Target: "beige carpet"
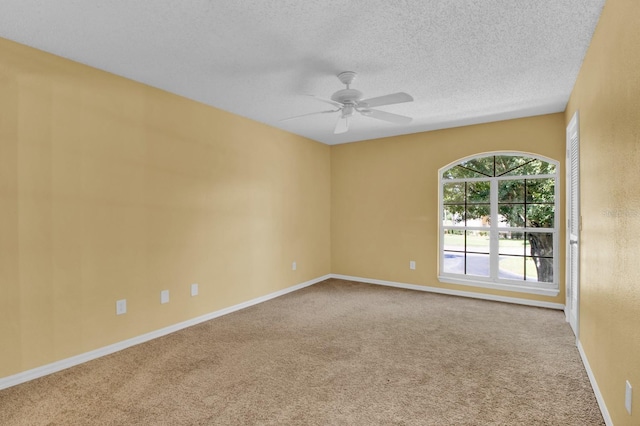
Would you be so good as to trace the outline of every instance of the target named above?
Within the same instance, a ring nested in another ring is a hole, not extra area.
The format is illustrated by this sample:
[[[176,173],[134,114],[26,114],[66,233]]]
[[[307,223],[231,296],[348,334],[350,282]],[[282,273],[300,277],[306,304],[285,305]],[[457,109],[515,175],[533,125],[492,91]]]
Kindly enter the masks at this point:
[[[571,332],[561,311],[534,308],[334,280],[328,281],[91,362],[0,392],[0,425],[471,425],[604,425]]]

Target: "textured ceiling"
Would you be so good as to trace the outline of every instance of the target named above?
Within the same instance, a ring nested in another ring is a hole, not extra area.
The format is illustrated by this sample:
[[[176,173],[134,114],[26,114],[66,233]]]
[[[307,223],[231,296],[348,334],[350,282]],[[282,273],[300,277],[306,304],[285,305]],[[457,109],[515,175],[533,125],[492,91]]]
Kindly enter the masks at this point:
[[[605,0],[286,0],[145,0],[1,0],[0,5],[0,36],[172,92],[328,144],[334,144],[539,114],[563,112]],[[352,87],[361,90],[367,98],[403,91],[413,95],[415,102],[379,107],[385,111],[414,117],[408,125],[393,124],[362,116],[353,117],[348,134],[332,134],[338,113],[311,116],[283,122],[283,118],[332,108],[306,94],[328,98],[343,86],[335,75],[347,69],[359,73]]]

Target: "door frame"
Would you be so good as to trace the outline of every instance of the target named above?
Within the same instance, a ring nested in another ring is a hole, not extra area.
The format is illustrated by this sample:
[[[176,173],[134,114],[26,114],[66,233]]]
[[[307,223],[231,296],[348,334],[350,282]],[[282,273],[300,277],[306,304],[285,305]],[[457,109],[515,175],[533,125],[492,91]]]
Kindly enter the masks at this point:
[[[579,338],[579,323],[580,317],[579,313],[580,299],[580,233],[581,229],[580,200],[580,165],[579,148],[580,144],[579,131],[579,111],[576,111],[566,128],[566,180],[565,184],[566,190],[566,233],[565,292],[566,299],[565,308],[565,315],[577,339]],[[576,267],[574,272],[571,260],[571,253],[572,245],[574,246]],[[572,172],[572,158],[575,154],[577,165],[574,176]],[[575,306],[572,306],[572,296],[575,292]],[[575,311],[575,320],[572,316],[572,311]],[[572,224],[576,233],[572,234]],[[576,217],[571,218],[573,211]],[[575,145],[571,142],[575,137]],[[575,189],[575,197],[571,196]]]

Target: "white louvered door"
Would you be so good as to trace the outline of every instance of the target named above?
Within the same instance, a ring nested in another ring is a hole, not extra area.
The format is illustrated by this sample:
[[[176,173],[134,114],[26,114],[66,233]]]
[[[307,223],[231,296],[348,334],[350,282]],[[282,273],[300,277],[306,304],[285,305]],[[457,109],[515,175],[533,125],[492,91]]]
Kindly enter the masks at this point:
[[[566,235],[567,239],[566,284],[566,299],[565,314],[577,338],[579,333],[579,243],[580,226],[579,179],[579,121],[577,110],[567,128],[567,145],[566,174],[567,226]]]

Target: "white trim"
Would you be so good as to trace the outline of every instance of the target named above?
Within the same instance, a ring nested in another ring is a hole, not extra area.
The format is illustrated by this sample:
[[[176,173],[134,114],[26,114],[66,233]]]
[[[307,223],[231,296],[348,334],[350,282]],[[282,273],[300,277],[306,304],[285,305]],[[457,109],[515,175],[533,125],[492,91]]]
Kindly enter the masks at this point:
[[[269,294],[216,311],[182,322],[94,350],[29,370],[9,376],[0,379],[0,390],[4,389],[72,367],[122,350],[189,327],[275,298],[312,285],[330,278],[329,274]]]
[[[613,426],[613,422],[611,418],[600,390],[594,375],[589,364],[588,360],[580,341],[576,340],[577,346],[581,358],[588,376],[598,404],[604,420],[607,426]]]
[[[556,296],[560,293],[559,260],[559,241],[560,229],[558,221],[560,214],[560,199],[561,195],[559,183],[560,171],[560,162],[551,158],[537,154],[517,151],[494,151],[476,154],[459,159],[443,167],[438,170],[438,183],[439,187],[438,200],[438,277],[440,281],[462,285],[520,292],[549,296]],[[500,232],[515,232],[523,232],[550,233],[553,237],[553,282],[548,285],[532,287],[527,285],[526,281],[516,281],[499,277],[499,262],[500,256],[498,248]],[[507,227],[499,225],[497,207],[499,203],[497,186],[499,182],[506,180],[520,180],[529,177],[536,179],[553,179],[555,191],[554,198],[554,228]],[[490,276],[478,278],[465,274],[456,274],[444,272],[444,239],[443,235],[445,230],[480,230],[490,233],[489,270]],[[443,188],[445,184],[460,182],[490,182],[490,207],[491,218],[489,228],[463,225],[445,225],[443,218],[444,207]],[[465,178],[447,179],[442,175],[448,170],[463,162],[479,158],[487,158],[493,156],[529,157],[555,165],[555,174],[533,175],[485,176],[477,178]]]
[[[441,288],[419,285],[403,283],[381,280],[359,277],[336,274],[330,274],[331,278],[353,281],[386,286],[421,291],[472,298],[510,303],[531,306],[547,308],[559,310],[564,310],[563,304],[502,296],[470,292]]]
[[[119,351],[174,332],[278,297],[304,288],[331,278],[406,289],[479,299],[503,302],[531,306],[563,310],[565,305],[554,303],[454,290],[411,284],[337,274],[329,274],[229,307],[148,333],[91,351],[0,379],[0,390],[24,383]],[[607,426],[614,426],[580,341],[577,339],[577,347],[605,422]]]
[[[528,286],[524,283],[528,281],[514,281],[510,284],[508,280],[502,280],[501,282],[487,281],[482,280],[482,277],[477,277],[477,279],[469,279],[459,278],[459,275],[450,275],[444,274],[437,277],[440,282],[461,285],[499,290],[518,292],[554,297],[559,294],[559,289],[552,287],[547,288]],[[548,283],[543,283],[540,285],[544,285]]]

